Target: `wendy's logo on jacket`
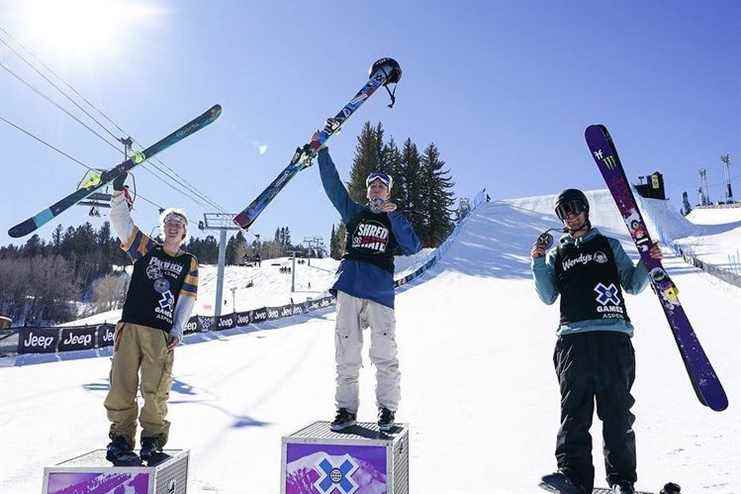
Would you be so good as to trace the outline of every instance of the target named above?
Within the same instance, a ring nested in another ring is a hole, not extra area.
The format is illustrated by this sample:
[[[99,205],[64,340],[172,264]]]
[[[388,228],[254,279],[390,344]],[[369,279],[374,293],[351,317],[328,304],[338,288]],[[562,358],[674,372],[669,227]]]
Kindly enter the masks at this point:
[[[359,223],[353,235],[351,244],[352,248],[366,249],[378,253],[382,253],[386,252],[389,236],[389,229],[380,222],[372,220],[366,220]]]

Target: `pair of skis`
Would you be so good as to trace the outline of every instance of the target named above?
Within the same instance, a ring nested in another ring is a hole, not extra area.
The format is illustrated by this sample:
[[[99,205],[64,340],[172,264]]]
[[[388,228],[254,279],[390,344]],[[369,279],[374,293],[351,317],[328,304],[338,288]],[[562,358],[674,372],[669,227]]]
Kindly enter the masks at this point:
[[[258,197],[234,218],[234,223],[247,230],[272,200],[298,172],[310,166],[314,157],[329,138],[338,132],[346,120],[380,87],[398,83],[401,76],[401,68],[395,60],[390,58],[384,58],[375,62],[370,69],[370,77],[368,81],[344,107],[332,118],[328,119],[323,129],[319,132],[318,137],[302,147],[297,148],[288,165],[258,196]],[[390,108],[395,103],[394,95],[389,91],[391,98]]]
[[[649,252],[653,243],[632,191],[613,141],[605,125],[590,125],[584,133],[588,147],[613,197],[644,264],[648,269],[651,286],[658,297],[670,327],[686,370],[699,401],[704,405],[716,411],[721,411],[727,408],[728,400],[723,388],[689,321],[679,300],[677,288],[668,275],[661,262],[651,257]]]
[[[68,209],[94,193],[118,177],[126,174],[131,170],[148,159],[207,126],[213,122],[220,116],[222,109],[220,105],[216,105],[164,138],[142,151],[134,153],[131,157],[109,170],[94,175],[92,180],[85,181],[75,192],[69,194],[47,208],[35,215],[12,227],[8,232],[9,236],[16,238],[22,237],[31,233],[52,220]]]
[[[328,119],[325,126],[318,134],[318,138],[296,150],[288,165],[259,195],[248,207],[234,217],[234,223],[247,230],[273,199],[298,172],[310,166],[314,157],[327,140],[339,131],[347,119],[380,87],[398,83],[401,76],[401,68],[393,58],[382,58],[372,65],[368,81],[342,109],[332,118]],[[51,221],[62,213],[109,183],[160,152],[210,124],[218,118],[221,113],[221,106],[217,105],[163,139],[143,151],[136,153],[130,158],[111,169],[95,176],[95,180],[85,183],[76,191],[66,196],[42,211],[11,228],[8,233],[11,237],[18,238],[29,234]],[[394,94],[389,90],[392,108],[395,100]]]

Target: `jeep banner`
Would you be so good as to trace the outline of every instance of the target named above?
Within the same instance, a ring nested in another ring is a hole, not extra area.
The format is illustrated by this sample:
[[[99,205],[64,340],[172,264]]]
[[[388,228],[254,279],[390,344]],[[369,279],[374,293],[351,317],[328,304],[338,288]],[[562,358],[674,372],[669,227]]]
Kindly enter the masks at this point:
[[[235,314],[235,318],[236,318],[235,324],[237,327],[246,326],[251,322],[250,317],[250,312],[240,312]]]
[[[85,350],[95,348],[96,344],[97,326],[88,326],[86,327],[66,327],[61,329],[61,338],[58,345],[58,351],[64,351]]]
[[[199,332],[199,329],[198,316],[192,316],[185,325],[184,328],[184,334],[190,334]]]
[[[56,353],[60,330],[57,328],[32,328],[24,327],[19,331],[18,354],[37,353]]]
[[[228,315],[222,315],[217,319],[215,327],[213,329],[218,331],[233,328],[235,325],[235,320],[236,318],[234,314]]]
[[[268,319],[268,315],[267,308],[254,309],[256,310],[249,311],[249,315],[250,321],[254,323],[266,321]]]
[[[114,344],[115,326],[110,324],[103,324],[98,326],[97,327],[97,347],[102,348],[107,346],[111,346]]]

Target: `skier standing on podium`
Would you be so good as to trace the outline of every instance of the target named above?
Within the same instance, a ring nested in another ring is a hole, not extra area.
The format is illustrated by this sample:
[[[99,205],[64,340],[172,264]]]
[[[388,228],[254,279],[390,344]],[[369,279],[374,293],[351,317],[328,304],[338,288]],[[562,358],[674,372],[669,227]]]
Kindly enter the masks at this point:
[[[393,184],[392,177],[382,172],[373,172],[366,179],[368,205],[361,205],[353,201],[341,181],[327,149],[324,145],[318,152],[320,177],[325,191],[347,228],[345,252],[337,271],[337,278],[330,290],[337,298],[335,353],[337,373],[335,397],[337,412],[330,428],[334,431],[341,431],[355,424],[359,401],[358,377],[362,362],[363,328],[370,327],[370,358],[376,369],[376,399],[379,429],[387,432],[393,428],[400,399],[400,375],[395,334],[394,291],[394,254],[398,252],[410,256],[421,249],[421,244],[411,225],[389,200]],[[319,132],[312,137],[312,142],[319,139]]]
[[[558,337],[553,357],[561,393],[561,426],[557,435],[556,456],[559,472],[542,477],[542,485],[550,490],[566,494],[591,494],[594,482],[590,434],[595,402],[598,416],[603,421],[604,456],[608,483],[615,494],[634,494],[634,484],[637,479],[635,436],[632,427],[635,417],[629,410],[635,402],[630,392],[635,376],[635,357],[631,340],[633,328],[628,317],[621,288],[632,294],[640,293],[648,283],[648,272],[642,261],[635,266],[617,240],[602,235],[589,221],[589,206],[585,193],[576,189],[566,189],[557,198],[553,209],[566,228],[557,246],[546,253],[548,245],[539,238],[531,249],[533,275],[538,295],[543,302],[550,305],[560,296],[560,322],[557,332]],[[661,259],[662,253],[657,243],[649,250],[652,258]]]
[[[183,251],[182,245],[187,235],[187,218],[183,210],[167,209],[160,216],[160,226],[164,244],[155,243],[132,222],[124,190],[125,175],[114,181],[110,218],[113,229],[121,241],[121,247],[135,263],[121,318],[116,327],[110,381],[110,389],[104,403],[110,423],[109,436],[111,441],[107,448],[107,459],[117,465],[135,465],[141,463],[133,448],[135,443],[137,415],[142,428],[140,460],[150,462],[157,459],[168,439],[170,423],[166,419],[175,346],[182,340],[184,326],[190,316],[197,295],[198,275],[198,262],[194,256]],[[139,415],[136,388],[140,388],[145,403]]]

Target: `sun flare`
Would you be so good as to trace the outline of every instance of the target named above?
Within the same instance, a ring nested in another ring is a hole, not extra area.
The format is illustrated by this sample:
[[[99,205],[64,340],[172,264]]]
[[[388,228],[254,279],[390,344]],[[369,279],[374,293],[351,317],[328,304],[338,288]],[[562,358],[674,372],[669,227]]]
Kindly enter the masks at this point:
[[[20,15],[23,21],[25,35],[36,46],[44,50],[50,50],[65,58],[95,58],[100,54],[120,51],[128,36],[135,35],[137,26],[162,13],[162,9],[141,3],[121,0],[26,0],[20,4]]]

